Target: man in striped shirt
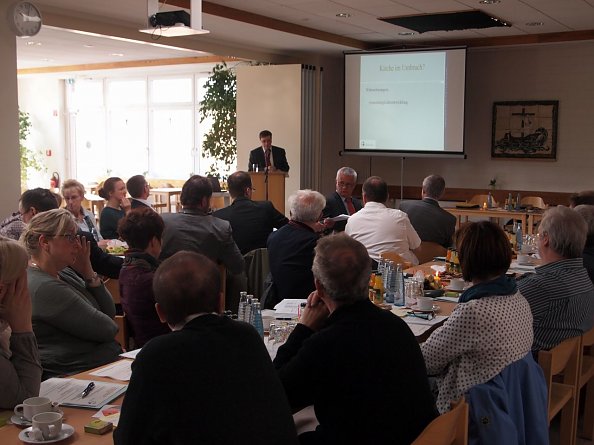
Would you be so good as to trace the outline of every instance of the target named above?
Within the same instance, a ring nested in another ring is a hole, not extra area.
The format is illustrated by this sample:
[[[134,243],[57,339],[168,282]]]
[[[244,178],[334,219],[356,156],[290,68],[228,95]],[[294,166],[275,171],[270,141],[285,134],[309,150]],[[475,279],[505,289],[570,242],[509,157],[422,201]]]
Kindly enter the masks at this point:
[[[594,326],[594,287],[583,264],[581,256],[586,241],[587,227],[585,221],[578,213],[564,206],[558,206],[547,211],[543,217],[539,229],[538,249],[544,264],[536,268],[535,273],[522,276],[518,280],[519,289],[530,305],[533,314],[534,342],[532,346],[533,351],[550,349],[568,338],[580,335]]]

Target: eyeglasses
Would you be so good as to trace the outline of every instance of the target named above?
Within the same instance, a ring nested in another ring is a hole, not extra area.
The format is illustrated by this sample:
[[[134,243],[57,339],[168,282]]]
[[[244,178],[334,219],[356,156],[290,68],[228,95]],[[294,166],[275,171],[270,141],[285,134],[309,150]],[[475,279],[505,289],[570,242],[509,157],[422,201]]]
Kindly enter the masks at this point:
[[[64,234],[60,235],[55,235],[55,237],[62,237],[64,238],[71,243],[73,243],[77,242],[77,235],[75,234]]]
[[[416,312],[410,311],[405,315],[428,320],[432,320],[436,317],[434,312]]]
[[[355,185],[354,183],[350,183],[339,181],[341,182],[337,182],[338,187],[343,187],[347,188],[354,187]]]

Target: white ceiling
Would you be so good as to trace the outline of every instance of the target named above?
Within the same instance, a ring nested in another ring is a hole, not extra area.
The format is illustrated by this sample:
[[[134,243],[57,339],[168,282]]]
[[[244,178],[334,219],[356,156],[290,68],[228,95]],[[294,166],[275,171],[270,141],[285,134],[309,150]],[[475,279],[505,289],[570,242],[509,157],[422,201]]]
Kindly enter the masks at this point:
[[[339,55],[346,50],[359,49],[366,44],[384,48],[408,45],[434,45],[443,40],[465,40],[488,37],[503,37],[578,31],[590,31],[594,29],[594,0],[504,0],[492,5],[482,4],[477,0],[213,0],[203,5],[203,28],[210,30],[210,34],[182,38],[191,40],[194,50],[184,50],[74,33],[45,25],[39,35],[30,39],[17,39],[19,68],[200,56],[207,53],[195,50],[216,45],[284,55],[310,52]],[[87,20],[133,30],[146,27],[147,0],[33,0],[47,17]],[[419,14],[470,10],[479,9],[512,24],[512,27],[446,32],[435,32],[405,36],[398,34],[409,30],[378,21],[377,17],[414,15]],[[208,10],[218,5],[235,9],[209,14]],[[154,43],[168,45],[168,38],[162,38]],[[337,18],[338,13],[351,14],[348,18]],[[541,22],[542,26],[528,26],[532,22]],[[313,38],[311,32],[324,31]],[[166,5],[165,9],[180,9]],[[299,25],[295,30],[288,24]],[[274,19],[269,24],[266,18]],[[236,54],[219,54],[227,56]]]

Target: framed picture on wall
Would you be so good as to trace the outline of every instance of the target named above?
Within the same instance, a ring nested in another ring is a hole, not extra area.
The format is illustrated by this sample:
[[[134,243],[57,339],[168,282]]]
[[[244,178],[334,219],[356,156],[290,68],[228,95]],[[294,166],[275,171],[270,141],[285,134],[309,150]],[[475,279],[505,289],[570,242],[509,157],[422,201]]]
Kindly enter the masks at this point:
[[[558,101],[549,100],[545,101],[524,101],[494,102],[493,107],[491,156],[495,158],[519,158],[542,159],[556,159],[557,128],[558,114]]]

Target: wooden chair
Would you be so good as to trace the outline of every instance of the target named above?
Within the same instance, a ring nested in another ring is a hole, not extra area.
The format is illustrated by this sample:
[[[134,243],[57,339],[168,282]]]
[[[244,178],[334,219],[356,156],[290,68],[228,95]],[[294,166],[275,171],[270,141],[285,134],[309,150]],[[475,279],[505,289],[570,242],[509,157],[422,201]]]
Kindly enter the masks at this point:
[[[531,206],[534,208],[541,209],[543,210],[547,208],[547,206],[544,201],[541,197],[533,196],[529,196],[521,198],[520,203],[523,206]]]
[[[434,257],[441,256],[445,256],[447,252],[446,248],[434,242],[426,241],[422,241],[420,245],[414,252],[418,259],[420,264],[422,264],[433,260]]]
[[[463,398],[458,402],[452,405],[452,409],[448,412],[439,416],[431,422],[411,445],[468,445],[468,405]]]
[[[482,208],[484,204],[488,202],[488,195],[486,194],[482,194],[480,195],[475,195],[471,198],[469,202],[475,204],[479,205]],[[495,198],[492,194],[492,205],[493,207],[497,207],[499,206],[495,199]]]
[[[126,315],[124,314],[122,315],[115,315],[115,321],[118,327],[118,331],[115,337],[115,339],[121,346],[124,351],[127,351],[129,348],[129,342],[130,338],[127,324]]]
[[[385,251],[380,254],[381,258],[386,259],[392,260],[395,264],[402,264],[402,266],[403,270],[412,267],[412,263],[403,259],[398,253],[391,251]]]
[[[105,287],[109,291],[112,296],[114,303],[114,304],[119,305],[121,304],[121,299],[119,285],[119,281],[120,280],[107,278],[104,282]]]
[[[213,211],[224,208],[225,206],[225,200],[223,196],[214,196],[211,198],[211,202],[210,206],[212,211]]]
[[[585,387],[585,398],[582,429],[577,433],[582,437],[591,441],[594,437],[594,328],[582,335],[582,349],[580,373],[579,376],[578,397],[576,397],[576,413],[578,412],[580,391]]]
[[[559,443],[566,445],[574,445],[576,437],[577,414],[576,407],[576,399],[580,358],[581,337],[573,337],[564,341],[549,351],[539,351],[538,361],[543,370],[548,390],[548,417],[549,423],[557,414],[561,412],[560,439]],[[564,375],[554,381],[553,377],[560,374]]]

